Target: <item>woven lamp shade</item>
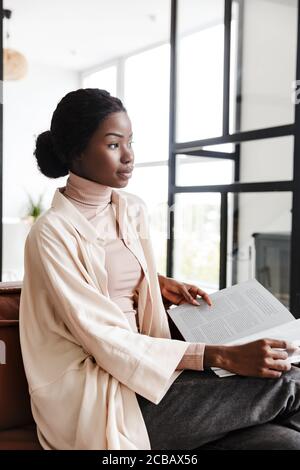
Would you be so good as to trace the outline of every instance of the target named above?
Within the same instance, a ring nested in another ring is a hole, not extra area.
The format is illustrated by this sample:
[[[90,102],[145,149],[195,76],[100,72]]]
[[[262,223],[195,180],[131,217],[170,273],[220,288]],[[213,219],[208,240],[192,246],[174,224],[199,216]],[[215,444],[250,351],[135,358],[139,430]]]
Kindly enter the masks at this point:
[[[26,75],[28,67],[27,61],[23,55],[17,51],[6,47],[3,51],[3,60],[4,76],[4,80],[17,80],[22,79]]]

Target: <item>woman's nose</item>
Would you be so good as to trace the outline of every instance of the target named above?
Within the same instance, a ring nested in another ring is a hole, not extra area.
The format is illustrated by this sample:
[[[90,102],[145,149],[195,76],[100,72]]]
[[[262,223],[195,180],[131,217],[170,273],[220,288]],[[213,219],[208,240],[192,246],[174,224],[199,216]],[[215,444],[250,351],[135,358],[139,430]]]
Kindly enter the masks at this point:
[[[134,155],[131,149],[128,148],[124,148],[122,154],[121,158],[122,162],[127,162],[125,163],[133,162],[134,158]]]

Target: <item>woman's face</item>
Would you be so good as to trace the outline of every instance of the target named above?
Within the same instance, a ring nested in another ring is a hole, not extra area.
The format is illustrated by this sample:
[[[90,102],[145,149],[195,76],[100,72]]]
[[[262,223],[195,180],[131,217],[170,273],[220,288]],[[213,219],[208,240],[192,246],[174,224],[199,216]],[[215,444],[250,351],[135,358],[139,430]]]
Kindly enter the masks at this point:
[[[99,183],[108,186],[116,188],[122,188],[126,186],[132,173],[134,162],[134,154],[131,147],[132,139],[132,130],[130,120],[126,112],[118,112],[110,114],[101,124],[91,138],[86,148],[79,159],[74,161],[71,171],[82,177]]]

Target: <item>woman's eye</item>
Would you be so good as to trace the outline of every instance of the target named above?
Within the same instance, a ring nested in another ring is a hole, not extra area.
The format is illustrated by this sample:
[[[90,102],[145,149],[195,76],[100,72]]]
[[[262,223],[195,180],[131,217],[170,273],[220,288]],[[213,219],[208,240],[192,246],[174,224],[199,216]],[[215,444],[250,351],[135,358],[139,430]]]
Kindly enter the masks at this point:
[[[113,150],[119,148],[119,143],[111,143],[113,144],[108,144],[108,147]],[[128,147],[131,148],[132,146],[133,141],[132,141],[128,143]]]

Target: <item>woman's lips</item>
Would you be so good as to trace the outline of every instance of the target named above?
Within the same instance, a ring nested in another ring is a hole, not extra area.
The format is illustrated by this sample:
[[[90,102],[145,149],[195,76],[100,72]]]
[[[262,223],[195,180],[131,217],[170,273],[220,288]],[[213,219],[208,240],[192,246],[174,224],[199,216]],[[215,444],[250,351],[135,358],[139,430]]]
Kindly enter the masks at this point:
[[[127,173],[123,172],[124,173],[119,172],[117,173],[119,177],[125,180],[129,179],[129,177],[130,179],[132,175],[132,171],[130,172],[125,172]]]

